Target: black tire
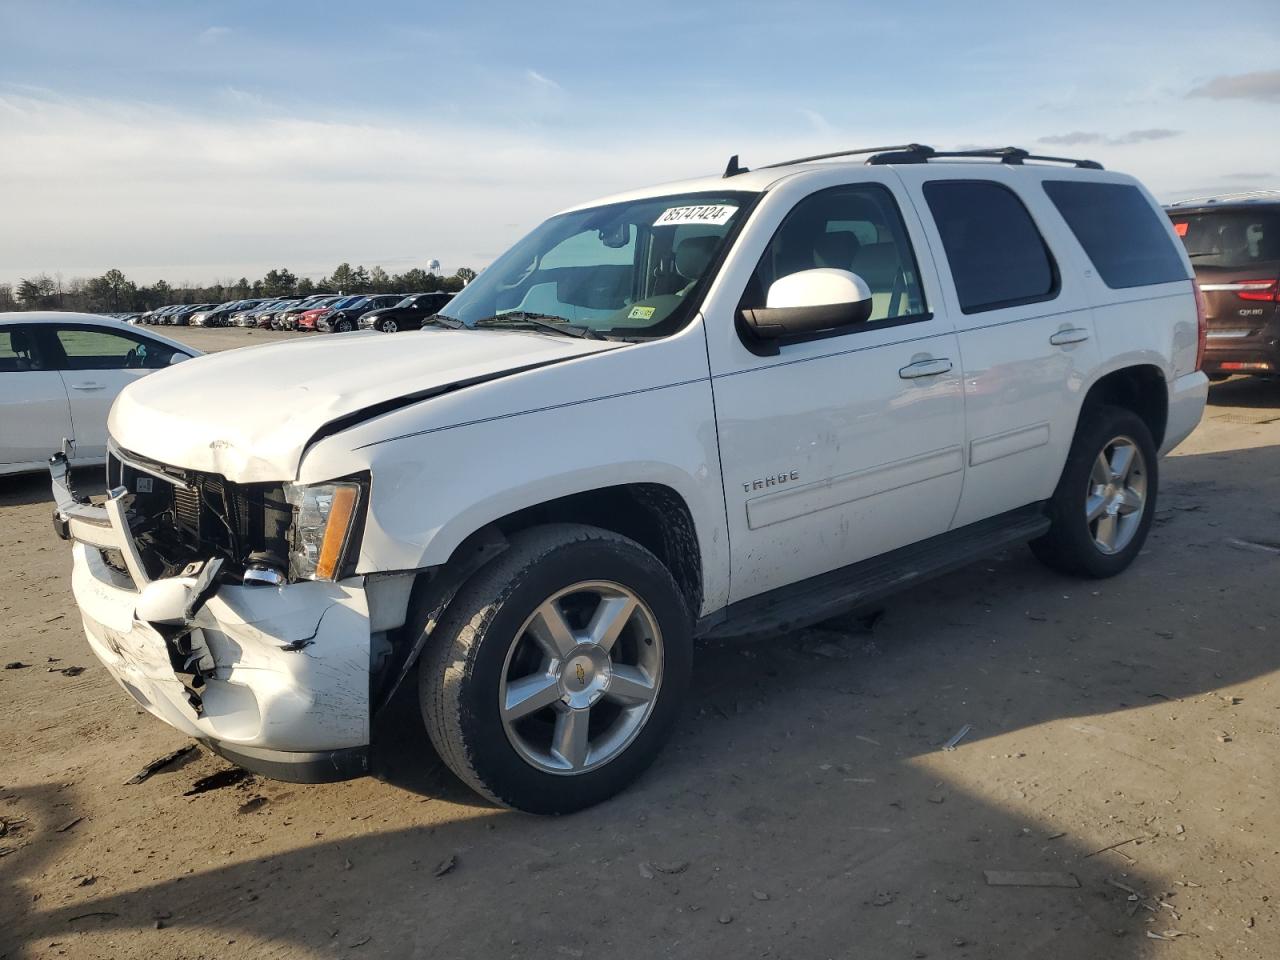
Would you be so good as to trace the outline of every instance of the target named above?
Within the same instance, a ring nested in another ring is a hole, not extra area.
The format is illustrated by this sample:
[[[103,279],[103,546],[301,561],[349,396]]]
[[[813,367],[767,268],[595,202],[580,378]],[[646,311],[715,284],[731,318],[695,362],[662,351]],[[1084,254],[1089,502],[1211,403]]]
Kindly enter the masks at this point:
[[[651,553],[628,538],[598,528],[575,524],[552,524],[514,534],[509,547],[463,585],[444,614],[419,664],[420,703],[427,731],[440,757],[465,783],[495,803],[536,814],[566,814],[597,804],[625,788],[649,766],[668,738],[686,699],[691,667],[691,617],[683,596],[666,567]],[[641,599],[661,630],[662,678],[647,719],[626,746],[600,766],[571,775],[546,772],[525,759],[510,741],[499,712],[499,691],[512,644],[534,610],[556,592],[580,582],[605,580],[622,585]]]
[[[385,319],[379,324],[383,333],[394,333],[398,331],[398,327],[396,321],[392,319]]]
[[[1066,574],[1099,579],[1117,575],[1127,568],[1142,549],[1150,529],[1156,507],[1159,467],[1156,447],[1146,423],[1133,411],[1115,406],[1093,405],[1083,410],[1065,467],[1050,504],[1049,513],[1052,525],[1048,533],[1029,544],[1038,560],[1051,568]],[[1085,503],[1090,494],[1090,480],[1095,461],[1113,440],[1122,437],[1130,438],[1141,453],[1145,475],[1145,494],[1141,517],[1131,538],[1125,546],[1112,553],[1104,552],[1095,542],[1085,511]]]
[[[349,332],[353,329],[351,321],[345,317],[339,319],[334,325],[334,329],[336,332],[343,333]]]

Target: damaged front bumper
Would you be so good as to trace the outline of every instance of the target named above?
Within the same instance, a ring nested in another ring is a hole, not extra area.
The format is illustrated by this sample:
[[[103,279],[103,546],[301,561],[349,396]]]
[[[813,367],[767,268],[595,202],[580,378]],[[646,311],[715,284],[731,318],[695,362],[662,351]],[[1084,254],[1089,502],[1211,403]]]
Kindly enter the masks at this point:
[[[128,490],[115,488],[100,505],[77,497],[70,486],[65,459],[59,455],[50,464],[55,502],[54,524],[60,536],[73,542],[72,586],[90,646],[113,677],[147,711],[243,767],[278,779],[313,782],[343,779],[367,773],[370,720],[370,618],[363,576],[336,582],[311,581],[278,586],[219,583],[220,560],[192,564],[178,576],[151,580],[138,553],[127,519]],[[122,562],[108,563],[104,552]]]

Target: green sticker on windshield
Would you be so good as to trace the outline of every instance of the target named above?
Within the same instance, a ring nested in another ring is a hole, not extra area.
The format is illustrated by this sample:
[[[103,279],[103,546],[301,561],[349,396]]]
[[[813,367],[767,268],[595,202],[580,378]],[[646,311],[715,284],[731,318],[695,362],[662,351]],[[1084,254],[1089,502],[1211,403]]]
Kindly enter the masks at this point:
[[[654,306],[634,306],[628,314],[628,319],[648,320],[652,318],[656,310]]]

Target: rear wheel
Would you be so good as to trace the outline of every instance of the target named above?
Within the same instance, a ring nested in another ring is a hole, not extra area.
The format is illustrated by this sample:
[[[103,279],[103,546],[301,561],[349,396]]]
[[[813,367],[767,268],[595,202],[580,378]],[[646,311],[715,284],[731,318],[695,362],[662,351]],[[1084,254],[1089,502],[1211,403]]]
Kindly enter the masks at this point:
[[[509,548],[462,587],[443,617],[419,668],[420,696],[426,728],[440,756],[462,780],[493,801],[532,813],[564,814],[598,803],[624,788],[649,766],[667,739],[685,698],[691,665],[690,617],[681,593],[666,568],[651,553],[627,538],[593,527],[557,523],[515,535]]]
[[[1050,504],[1051,531],[1031,544],[1032,550],[1043,563],[1062,572],[1096,578],[1112,577],[1127,568],[1144,545],[1154,514],[1158,484],[1157,450],[1145,422],[1131,410],[1109,406],[1097,406],[1085,409],[1058,487]]]

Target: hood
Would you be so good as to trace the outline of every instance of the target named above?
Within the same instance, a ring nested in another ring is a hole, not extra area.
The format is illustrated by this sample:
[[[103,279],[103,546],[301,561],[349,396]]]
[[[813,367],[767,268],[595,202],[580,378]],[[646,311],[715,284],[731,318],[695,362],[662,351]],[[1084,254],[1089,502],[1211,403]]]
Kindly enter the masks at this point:
[[[232,350],[187,361],[134,382],[121,393],[109,414],[109,433],[120,446],[157,461],[188,469],[217,473],[241,483],[295,478],[305,450],[318,433],[330,434],[365,420],[445,391],[561,361],[618,348],[624,344],[513,331],[432,330],[396,337],[374,332]]]

